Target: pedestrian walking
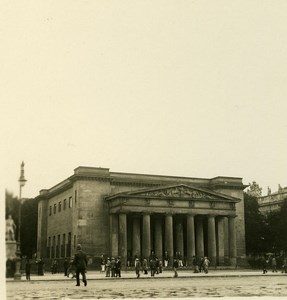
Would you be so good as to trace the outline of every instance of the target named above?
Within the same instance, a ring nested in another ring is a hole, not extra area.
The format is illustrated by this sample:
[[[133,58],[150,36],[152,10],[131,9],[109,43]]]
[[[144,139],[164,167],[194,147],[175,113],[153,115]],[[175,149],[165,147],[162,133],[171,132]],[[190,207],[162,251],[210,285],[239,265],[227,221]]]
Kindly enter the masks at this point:
[[[179,267],[183,267],[183,261],[182,256],[180,251],[178,252],[177,253],[177,259]]]
[[[148,268],[147,264],[147,260],[144,256],[143,258],[142,265],[142,270],[144,275],[147,275],[148,273],[147,266]]]
[[[121,277],[121,260],[120,256],[119,256],[116,261],[116,277]]]
[[[200,273],[203,272],[203,267],[204,257],[201,257],[199,260],[199,271]]]
[[[77,252],[75,255],[75,260],[76,272],[76,279],[77,283],[76,286],[80,286],[80,273],[82,277],[82,280],[85,286],[87,285],[86,271],[87,265],[87,257],[86,253],[82,250],[82,248],[80,244],[78,244],[77,247]]]
[[[272,272],[277,272],[277,261],[275,256],[273,256],[271,262],[272,268]]]
[[[210,262],[208,258],[206,257],[204,257],[203,264],[202,263],[203,271],[207,274],[209,270],[209,268]]]
[[[30,280],[31,265],[29,259],[27,259],[26,262],[25,268],[26,280]]]
[[[150,261],[150,265],[151,277],[155,277],[154,276],[156,272],[156,260],[153,258],[151,258]]]
[[[267,271],[268,260],[263,256],[261,259],[262,269],[264,275],[265,273],[266,275]]]
[[[106,267],[106,277],[110,277],[111,269],[111,263],[110,258],[107,258]]]
[[[56,259],[52,262],[51,268],[51,272],[52,274],[56,274],[58,271],[58,263]]]
[[[101,255],[101,272],[105,272],[105,267],[106,263],[105,260],[104,255]]]
[[[64,276],[67,276],[68,269],[69,267],[69,263],[67,259],[68,258],[65,258],[63,264],[64,272]]]
[[[177,278],[178,277],[178,273],[177,270],[179,266],[178,260],[179,259],[175,258],[173,264],[173,266],[174,276],[172,277]]]
[[[114,257],[112,257],[111,260],[110,265],[111,273],[111,277],[115,277],[116,269],[116,262]]]
[[[163,267],[162,262],[160,259],[158,262],[158,267],[159,273],[162,273]]]
[[[44,264],[45,266],[44,261],[42,258],[39,258],[38,262],[37,260],[38,270],[38,274],[39,276],[43,276],[44,274]]]
[[[192,265],[193,263],[194,272],[192,273],[199,273],[199,267],[198,264],[199,266],[199,261],[197,257],[195,256],[193,256]]]
[[[140,262],[138,258],[136,258],[135,261],[135,271],[137,278],[140,278],[140,274],[141,266]]]
[[[163,259],[164,261],[164,267],[168,267],[169,262],[169,258],[168,251],[165,251]]]
[[[71,273],[72,274],[72,278],[71,276],[72,280],[74,278],[76,278],[76,272],[75,272],[76,270],[74,262],[74,257],[72,257],[69,263],[69,266],[67,271],[67,275],[68,279]]]
[[[287,273],[287,261],[285,257],[283,258],[282,273]]]

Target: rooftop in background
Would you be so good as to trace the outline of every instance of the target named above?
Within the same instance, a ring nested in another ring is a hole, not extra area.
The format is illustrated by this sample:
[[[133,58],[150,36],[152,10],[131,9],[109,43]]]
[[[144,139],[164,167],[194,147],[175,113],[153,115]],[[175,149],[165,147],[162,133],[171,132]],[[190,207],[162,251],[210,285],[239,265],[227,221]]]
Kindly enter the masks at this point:
[[[275,211],[279,210],[284,201],[287,201],[287,187],[282,188],[280,184],[278,185],[278,189],[277,191],[272,193],[270,188],[268,188],[268,192],[267,195],[263,196],[257,197],[257,199],[259,206],[259,211],[264,214],[267,214],[273,211]]]

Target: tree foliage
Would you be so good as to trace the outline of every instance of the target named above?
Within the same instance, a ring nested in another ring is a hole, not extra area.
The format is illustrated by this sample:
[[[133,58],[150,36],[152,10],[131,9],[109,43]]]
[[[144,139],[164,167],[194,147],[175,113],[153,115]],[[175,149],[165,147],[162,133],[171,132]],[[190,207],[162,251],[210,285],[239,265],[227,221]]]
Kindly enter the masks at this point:
[[[259,254],[267,250],[266,239],[266,235],[267,231],[266,224],[264,217],[259,211],[259,208],[257,200],[255,196],[249,193],[244,193],[245,218],[245,230],[246,250],[247,254],[253,254],[251,255]]]
[[[267,215],[266,220],[268,231],[267,240],[269,247],[270,252],[277,252],[282,251],[287,252],[287,201],[285,201],[282,205],[280,209],[280,210],[272,212]]]

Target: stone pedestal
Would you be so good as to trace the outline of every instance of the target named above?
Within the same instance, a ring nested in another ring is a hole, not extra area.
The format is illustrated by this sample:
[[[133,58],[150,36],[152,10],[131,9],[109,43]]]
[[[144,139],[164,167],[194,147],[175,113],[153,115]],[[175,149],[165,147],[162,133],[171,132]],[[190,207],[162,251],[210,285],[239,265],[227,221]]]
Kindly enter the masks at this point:
[[[6,241],[6,260],[11,259],[9,260],[14,260],[16,257],[17,242],[15,241]]]
[[[16,266],[15,264],[17,256],[16,257],[17,243],[16,241],[6,241],[6,277],[14,277]]]

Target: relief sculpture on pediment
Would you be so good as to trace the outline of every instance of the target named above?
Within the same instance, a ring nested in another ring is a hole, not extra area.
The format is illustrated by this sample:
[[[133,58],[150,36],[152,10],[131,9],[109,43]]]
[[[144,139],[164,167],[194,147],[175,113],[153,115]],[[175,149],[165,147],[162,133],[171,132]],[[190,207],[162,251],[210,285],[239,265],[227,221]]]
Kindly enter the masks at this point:
[[[204,199],[213,199],[217,198],[209,194],[195,190],[192,189],[187,187],[175,187],[173,188],[165,189],[153,191],[149,191],[144,194],[145,196],[154,197],[164,197],[183,198]]]

